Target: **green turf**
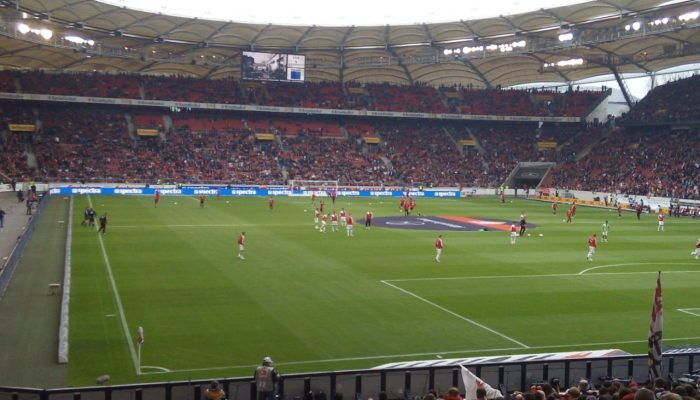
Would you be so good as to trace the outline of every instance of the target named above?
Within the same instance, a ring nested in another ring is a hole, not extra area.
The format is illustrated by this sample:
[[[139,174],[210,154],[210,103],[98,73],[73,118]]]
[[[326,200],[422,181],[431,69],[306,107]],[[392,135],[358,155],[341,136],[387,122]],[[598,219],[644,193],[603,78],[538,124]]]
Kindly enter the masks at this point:
[[[202,210],[194,197],[164,197],[156,210],[151,197],[76,197],[73,246],[74,267],[70,341],[70,384],[91,384],[98,375],[109,373],[115,383],[249,375],[263,356],[270,355],[282,373],[371,367],[386,362],[464,356],[612,348],[643,354],[657,270],[663,271],[666,346],[700,342],[700,318],[677,310],[689,308],[700,316],[700,263],[689,255],[700,233],[700,220],[668,218],[666,233],[657,233],[655,216],[645,214],[640,222],[630,213],[620,219],[607,210],[578,207],[574,225],[563,224],[561,214],[553,216],[548,204],[522,200],[501,204],[495,198],[418,200],[417,212],[427,215],[451,215],[514,220],[523,209],[537,228],[512,247],[506,232],[444,232],[445,246],[441,264],[434,263],[433,241],[439,232],[356,228],[355,238],[347,238],[343,232],[321,234],[313,228],[310,198],[278,198],[273,212],[264,198],[211,198]],[[79,225],[82,211],[89,201],[111,218],[104,245],[132,341],[138,326],[146,328],[141,365],[164,368],[174,372],[157,374],[157,369],[143,368],[144,375],[137,376],[96,231]],[[334,209],[347,208],[360,220],[369,208],[378,216],[398,215],[398,200],[339,199]],[[610,243],[601,244],[593,262],[586,261],[588,235],[598,233],[605,218],[610,219]],[[247,232],[246,261],[236,259],[236,238],[243,229]],[[586,268],[625,263],[580,274]]]

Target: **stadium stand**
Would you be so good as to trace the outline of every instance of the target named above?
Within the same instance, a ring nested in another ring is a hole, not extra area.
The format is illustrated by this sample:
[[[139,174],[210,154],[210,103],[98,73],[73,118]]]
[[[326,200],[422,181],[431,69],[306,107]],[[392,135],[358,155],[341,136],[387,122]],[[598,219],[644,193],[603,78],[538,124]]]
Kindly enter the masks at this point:
[[[622,117],[622,121],[639,121],[648,122],[671,121],[680,121],[697,120],[700,115],[697,105],[700,101],[700,74],[692,77],[671,82],[656,87],[647,94],[632,110]]]

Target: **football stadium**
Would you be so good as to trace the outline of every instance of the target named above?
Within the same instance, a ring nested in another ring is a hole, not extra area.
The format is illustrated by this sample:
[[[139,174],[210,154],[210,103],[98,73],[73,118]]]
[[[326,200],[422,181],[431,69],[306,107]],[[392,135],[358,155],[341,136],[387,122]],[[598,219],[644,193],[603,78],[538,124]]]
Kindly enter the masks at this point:
[[[341,399],[682,400],[700,399],[700,59],[700,5],[697,1],[655,0],[440,2],[411,7],[394,2],[319,4],[158,1],[0,0],[0,400],[314,400]]]

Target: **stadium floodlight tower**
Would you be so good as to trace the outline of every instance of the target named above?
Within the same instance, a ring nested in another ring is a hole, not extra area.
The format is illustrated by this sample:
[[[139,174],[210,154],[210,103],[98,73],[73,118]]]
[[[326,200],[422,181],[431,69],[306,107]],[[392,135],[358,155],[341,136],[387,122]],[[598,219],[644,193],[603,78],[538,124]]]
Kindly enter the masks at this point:
[[[323,191],[338,191],[338,180],[288,180],[290,189],[308,190]]]

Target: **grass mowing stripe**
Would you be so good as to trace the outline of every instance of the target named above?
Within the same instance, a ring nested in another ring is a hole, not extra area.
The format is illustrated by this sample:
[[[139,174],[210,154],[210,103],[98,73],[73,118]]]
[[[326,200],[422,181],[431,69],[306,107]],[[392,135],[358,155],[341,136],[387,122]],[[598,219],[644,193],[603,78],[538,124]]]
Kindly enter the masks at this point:
[[[466,276],[444,277],[407,278],[405,279],[390,279],[382,280],[382,282],[400,282],[423,281],[464,280],[500,279],[508,279],[515,278],[519,279],[528,278],[559,277],[571,277],[582,276],[584,272],[589,270],[585,270],[579,273],[559,274],[519,275],[503,275],[481,276]],[[657,271],[633,271],[629,272],[604,272],[584,274],[587,276],[612,275],[647,274],[657,274]],[[625,264],[617,264],[609,266],[634,265],[696,265],[693,263],[629,263]],[[679,271],[664,271],[665,274],[700,273],[700,270],[681,270]]]
[[[333,359],[296,361],[275,363],[276,366],[285,366],[309,364],[341,362],[346,361],[370,360],[390,358],[398,358],[427,356],[457,354],[463,354],[493,352],[514,351],[523,350],[523,347],[513,347],[509,348],[477,349],[452,351],[441,351],[405,354],[398,354],[358,357],[354,357]],[[635,340],[608,342],[582,343],[559,345],[548,345],[527,347],[531,350],[562,349],[568,348],[617,345],[620,344],[647,343],[649,340]],[[243,368],[254,368],[259,364],[252,364],[248,365],[242,365],[198,368],[156,371],[152,372],[143,372],[142,375],[152,375],[169,373],[184,372],[212,371]],[[662,339],[665,341],[678,341],[699,340],[700,336],[695,337],[669,338]],[[148,367],[151,368],[161,368],[159,367]]]
[[[102,237],[98,234],[97,236],[103,258],[110,282],[113,294],[117,307],[118,312],[127,341],[134,367],[137,375],[141,374],[139,362],[130,333],[119,293],[116,284],[109,259],[107,255],[104,243]],[[89,207],[93,207],[92,201],[90,195],[87,196]],[[98,229],[96,225],[95,227],[96,231]]]
[[[515,339],[495,330],[468,318],[454,312],[409,291],[392,284],[386,281],[380,281],[384,284],[394,288],[426,303],[437,308],[458,318],[492,333],[516,344],[523,348],[530,348],[527,345]]]

